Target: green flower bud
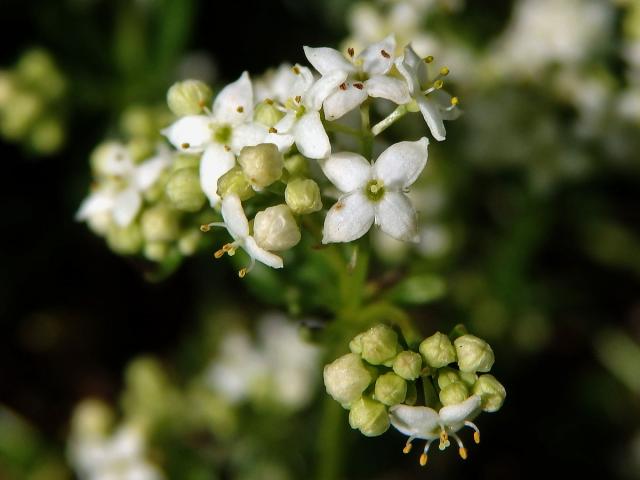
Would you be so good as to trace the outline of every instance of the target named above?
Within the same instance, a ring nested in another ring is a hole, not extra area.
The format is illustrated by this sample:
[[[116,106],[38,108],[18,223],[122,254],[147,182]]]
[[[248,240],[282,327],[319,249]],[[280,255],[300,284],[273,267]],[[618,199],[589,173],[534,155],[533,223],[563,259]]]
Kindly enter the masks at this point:
[[[294,179],[288,183],[285,192],[285,201],[294,213],[302,215],[312,213],[318,211],[322,208],[322,204],[319,187],[315,181],[308,179]]]
[[[195,168],[183,168],[172,173],[166,185],[166,194],[173,207],[179,210],[187,212],[195,212],[201,209],[205,203],[206,199],[200,185],[199,171]]]
[[[132,160],[136,163],[140,163],[148,159],[154,155],[155,151],[155,142],[148,138],[142,137],[136,137],[129,141],[126,145],[126,147]]]
[[[73,413],[72,424],[72,428],[73,434],[82,437],[99,437],[104,435],[109,431],[114,419],[113,413],[107,404],[100,400],[96,399],[88,399],[82,401],[75,409]]]
[[[441,402],[444,406],[457,404],[462,402],[469,397],[469,392],[466,386],[461,382],[452,382],[440,391],[439,398]]]
[[[114,156],[119,159],[124,158],[128,155],[128,152],[122,144],[114,141],[108,141],[98,144],[93,150],[90,155],[90,162],[91,168],[95,176],[100,177],[109,177],[113,175],[110,171],[110,165]]]
[[[384,364],[393,360],[399,350],[398,340],[396,332],[388,326],[383,324],[378,324],[362,334],[362,358],[373,365],[377,365]]]
[[[351,428],[360,430],[363,435],[370,437],[382,435],[389,428],[390,422],[386,407],[381,403],[363,396],[358,401],[354,403],[349,415],[349,421]]]
[[[309,168],[308,163],[305,157],[299,154],[288,157],[284,161],[284,166],[289,176],[289,178],[306,177],[309,175]]]
[[[436,333],[422,342],[419,347],[419,350],[428,366],[435,368],[441,368],[455,361],[456,359],[456,352],[449,338],[444,334],[440,332],[436,332]]]
[[[438,370],[437,382],[440,389],[443,389],[452,383],[459,382],[460,380],[459,372],[449,367],[445,367]]]
[[[10,73],[5,71],[0,71],[0,109],[3,109],[5,106],[15,94],[16,90],[16,84],[14,76]]]
[[[170,110],[175,114],[179,116],[192,115],[196,115],[202,112],[204,108],[210,103],[213,95],[211,90],[204,82],[197,80],[186,80],[181,82],[177,82],[172,85],[168,91],[167,96],[167,102]]]
[[[124,255],[131,255],[136,253],[141,249],[143,242],[143,238],[141,230],[138,224],[134,222],[126,227],[120,227],[115,224],[111,225],[107,233],[107,242],[110,248],[115,252]]]
[[[268,127],[274,127],[280,120],[284,115],[284,113],[277,109],[273,102],[268,101],[264,101],[257,105],[254,112],[254,120]]]
[[[493,351],[487,342],[473,335],[468,334],[457,338],[454,343],[457,355],[460,371],[473,373],[477,371],[482,372],[486,372],[490,371],[495,359]]]
[[[238,162],[252,186],[259,189],[264,188],[270,185],[281,178],[283,170],[283,157],[275,144],[268,143],[258,145],[245,147],[242,149],[238,158]]]
[[[394,373],[390,372],[382,375],[376,380],[374,394],[376,400],[386,405],[391,406],[401,403],[405,400],[407,389],[407,382],[402,378]]]
[[[242,201],[246,200],[252,197],[255,193],[244,173],[240,167],[236,166],[219,178],[217,186],[217,194],[223,198],[228,195],[233,194],[237,195],[240,199]]]
[[[148,242],[144,244],[143,255],[149,260],[155,262],[161,262],[166,258],[169,253],[169,245],[165,242]]]
[[[420,374],[422,367],[422,359],[419,353],[406,350],[399,353],[395,358],[393,364],[393,371],[398,375],[406,380],[415,380]]]
[[[58,150],[62,145],[64,138],[64,132],[61,123],[58,119],[49,117],[41,120],[36,123],[33,128],[30,135],[30,146],[37,152],[43,154],[49,154]]]
[[[22,55],[16,66],[16,72],[20,79],[20,83],[36,90],[43,96],[51,99],[55,99],[61,96],[65,88],[65,81],[56,66],[50,54],[43,50],[39,49],[34,49],[28,51]]]
[[[500,409],[506,397],[506,391],[503,385],[493,376],[489,374],[485,374],[480,376],[472,389],[473,395],[481,395],[481,405],[484,412],[494,412]]]
[[[127,137],[141,137],[150,140],[158,136],[158,127],[155,113],[148,108],[138,106],[134,106],[126,109],[123,113],[120,120],[120,125],[123,132]]]
[[[42,113],[43,107],[42,101],[38,96],[27,93],[20,92],[16,92],[5,107],[5,114],[0,125],[2,135],[11,140],[18,140],[24,137]]]
[[[185,168],[192,168],[199,169],[200,161],[199,155],[196,155],[184,153],[179,154],[174,156],[174,161],[172,166],[172,170],[175,171]]]
[[[202,237],[200,230],[191,230],[186,232],[179,238],[178,243],[178,248],[180,252],[184,255],[191,255],[195,253]]]
[[[257,213],[254,219],[253,230],[253,235],[256,242],[260,247],[270,251],[282,251],[293,247],[301,240],[301,234],[299,228],[288,206],[281,203],[280,205],[269,207],[263,211]]]
[[[360,333],[350,341],[349,346],[351,352],[356,354],[361,355],[362,351],[362,338],[364,334],[365,333]]]
[[[178,236],[179,232],[178,220],[176,213],[165,205],[159,204],[144,211],[141,217],[141,224],[143,236],[147,242],[165,242],[174,240]]]
[[[478,375],[474,373],[464,372],[459,372],[459,376],[460,380],[463,383],[470,389],[471,389],[478,379]]]
[[[368,370],[358,355],[351,353],[339,358],[324,367],[323,376],[327,393],[346,408],[349,408],[352,403],[359,399],[364,391],[370,384],[373,379],[371,372]]]

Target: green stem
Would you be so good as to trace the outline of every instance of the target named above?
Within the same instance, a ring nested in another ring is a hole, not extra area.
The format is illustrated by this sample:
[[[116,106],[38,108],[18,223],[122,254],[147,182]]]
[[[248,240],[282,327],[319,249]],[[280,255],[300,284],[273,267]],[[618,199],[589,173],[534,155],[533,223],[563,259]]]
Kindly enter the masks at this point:
[[[322,419],[318,436],[318,458],[322,460],[316,463],[316,480],[336,480],[342,478],[342,472],[344,463],[343,432],[343,423],[345,420],[345,412],[335,400],[326,394],[323,405]]]
[[[377,136],[402,117],[407,113],[407,109],[405,105],[400,105],[389,115],[371,128],[373,136]]]
[[[361,145],[362,155],[370,160],[373,152],[373,137],[370,124],[370,102],[368,98],[360,105],[361,127]]]

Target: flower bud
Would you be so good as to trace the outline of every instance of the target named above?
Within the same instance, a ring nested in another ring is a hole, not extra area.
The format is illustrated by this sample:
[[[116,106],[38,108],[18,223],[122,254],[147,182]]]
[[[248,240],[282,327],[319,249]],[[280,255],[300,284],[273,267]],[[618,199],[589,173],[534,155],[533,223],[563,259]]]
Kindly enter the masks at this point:
[[[466,385],[469,389],[471,389],[478,379],[478,375],[474,373],[464,372],[459,372],[458,375],[460,379],[460,381]]]
[[[451,383],[459,382],[460,380],[459,372],[449,367],[445,367],[438,370],[437,382],[440,389],[444,389]]]
[[[399,353],[395,358],[393,364],[393,371],[398,375],[406,380],[415,380],[420,374],[422,367],[422,359],[419,353],[406,350]]]
[[[436,332],[436,333],[422,342],[419,347],[419,350],[428,366],[435,368],[441,368],[455,361],[456,359],[456,352],[449,338],[444,334],[440,332]]]
[[[192,115],[196,115],[202,112],[203,108],[211,102],[212,96],[212,91],[204,82],[197,80],[186,80],[181,82],[177,82],[172,85],[168,91],[167,96],[167,103],[171,111],[178,116]]]
[[[202,208],[206,200],[205,196],[200,185],[199,171],[195,168],[183,168],[172,173],[166,185],[166,194],[173,207],[179,210],[187,212],[196,212]]]
[[[146,242],[143,251],[143,255],[149,260],[155,262],[162,262],[166,258],[169,253],[169,245],[165,242]]]
[[[349,346],[351,352],[357,354],[357,355],[361,355],[362,351],[362,338],[364,334],[365,333],[360,333],[350,341]]]
[[[506,397],[506,391],[503,385],[493,376],[489,374],[485,374],[480,376],[472,389],[473,395],[480,395],[481,399],[481,405],[484,412],[494,412],[500,409]]]
[[[236,166],[220,177],[217,186],[217,194],[223,198],[228,195],[233,194],[238,196],[241,201],[244,201],[252,197],[255,193],[245,174],[240,167]]]
[[[202,237],[200,230],[193,229],[182,234],[178,241],[178,248],[180,252],[184,255],[191,255],[195,253]]]
[[[59,119],[48,117],[37,122],[34,126],[30,134],[30,146],[37,152],[43,154],[49,154],[54,152],[60,148],[64,139],[64,131]]]
[[[493,351],[487,342],[473,335],[468,334],[457,338],[454,343],[457,355],[459,368],[463,372],[468,372],[473,373],[477,371],[482,372],[489,372],[495,360]]]
[[[362,358],[373,365],[377,365],[384,364],[394,359],[399,349],[398,340],[396,332],[385,324],[380,324],[375,326],[363,333],[361,338],[362,352]]]
[[[466,386],[460,381],[450,383],[444,388],[440,391],[439,396],[440,401],[444,406],[457,404],[462,402],[468,398],[469,392]]]
[[[150,208],[143,212],[141,219],[142,234],[147,242],[161,242],[172,241],[178,236],[179,230],[177,214],[165,205],[160,204]]]
[[[199,155],[190,154],[186,153],[181,153],[174,156],[172,170],[175,171],[185,168],[199,168],[200,160]]]
[[[265,101],[258,104],[255,109],[254,114],[254,120],[268,127],[274,127],[280,120],[284,115],[272,102]]]
[[[253,235],[257,244],[264,249],[271,251],[280,251],[289,249],[296,245],[301,239],[301,234],[298,226],[287,205],[281,204],[280,205],[269,207],[263,211],[257,213],[254,219],[253,230]]]
[[[0,109],[4,108],[5,106],[15,94],[16,90],[16,82],[14,76],[10,73],[6,71],[0,71]]]
[[[74,410],[72,420],[72,430],[74,435],[85,438],[96,437],[100,437],[106,434],[112,425],[114,418],[113,413],[107,404],[100,400],[96,399],[88,399],[82,401]]]
[[[260,189],[268,186],[281,178],[283,170],[283,157],[276,145],[269,143],[265,143],[254,146],[249,146],[242,149],[238,158],[238,162],[249,181],[254,188]]]
[[[308,163],[305,157],[299,154],[297,154],[289,157],[284,160],[284,168],[288,174],[288,178],[293,179],[291,178],[306,177],[309,175],[309,168]]]
[[[368,370],[358,355],[350,353],[337,359],[324,367],[323,376],[327,393],[346,408],[359,399],[364,391],[369,385],[373,379],[372,373]]]
[[[288,183],[285,192],[285,201],[294,213],[302,215],[312,213],[318,211],[322,208],[322,204],[319,187],[315,181],[308,179],[294,179]]]
[[[17,92],[10,100],[5,107],[6,109],[0,125],[2,135],[11,140],[18,140],[24,137],[37,119],[42,113],[44,106],[41,100],[38,96],[28,93]]]
[[[120,125],[123,132],[126,136],[134,138],[137,137],[141,137],[149,140],[153,139],[157,136],[158,126],[154,112],[149,108],[138,106],[133,106],[126,109],[123,113],[120,120]]]
[[[107,233],[107,242],[110,248],[115,252],[124,255],[129,255],[137,253],[141,249],[143,242],[143,238],[141,230],[138,224],[134,222],[125,227],[120,227],[115,224],[111,225]]]
[[[126,144],[127,151],[128,151],[131,159],[136,163],[140,163],[148,159],[154,155],[155,149],[155,142],[145,137],[135,137]]]
[[[107,141],[101,143],[91,152],[90,159],[91,168],[95,176],[100,177],[112,177],[118,174],[120,169],[116,168],[122,165],[129,160],[129,152],[123,144],[115,141]]]
[[[350,426],[354,429],[359,429],[362,434],[369,437],[378,436],[384,433],[389,428],[390,422],[386,407],[381,403],[363,396],[358,401],[354,403],[349,415],[349,420]]]
[[[65,87],[65,80],[56,66],[52,57],[47,51],[40,49],[32,49],[22,55],[16,66],[16,71],[19,77],[20,84],[37,91],[41,95],[50,99],[56,99],[60,97],[64,91]]]
[[[402,378],[394,373],[390,372],[380,376],[376,381],[374,393],[375,399],[384,404],[390,406],[403,402],[405,399],[407,391],[407,382]]]

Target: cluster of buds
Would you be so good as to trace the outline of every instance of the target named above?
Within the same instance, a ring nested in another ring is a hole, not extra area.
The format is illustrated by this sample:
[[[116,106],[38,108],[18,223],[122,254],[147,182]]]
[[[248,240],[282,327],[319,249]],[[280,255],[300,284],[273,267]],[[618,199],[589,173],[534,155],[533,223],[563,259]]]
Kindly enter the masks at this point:
[[[60,106],[66,90],[66,80],[48,53],[39,49],[25,51],[13,69],[0,71],[0,135],[9,141],[20,142],[37,154],[51,154],[58,150],[64,142],[64,126]]]
[[[366,436],[382,435],[391,425],[409,437],[404,448],[405,453],[410,452],[413,439],[427,439],[419,464],[426,465],[429,448],[434,441],[438,440],[441,451],[450,446],[450,436],[457,442],[460,456],[466,460],[467,452],[457,432],[466,426],[474,430],[474,439],[477,444],[480,440],[479,428],[471,421],[481,412],[494,412],[500,409],[506,396],[506,389],[489,372],[494,362],[494,354],[488,343],[477,337],[466,333],[453,338],[438,332],[422,341],[417,352],[403,346],[394,329],[381,323],[356,336],[349,344],[350,352],[324,367],[324,381],[327,392],[349,412],[349,424]]]
[[[79,208],[76,218],[87,223],[96,234],[105,237],[111,249],[122,255],[142,255],[150,261],[161,262],[173,255],[190,255],[197,249],[200,238],[196,219],[190,218],[199,213],[205,203],[205,197],[199,186],[198,175],[198,158],[192,155],[174,153],[161,142],[158,132],[162,124],[169,120],[168,112],[152,108],[132,108],[122,116],[122,129],[128,139],[126,143],[114,140],[106,141],[96,147],[91,156],[91,165],[93,177],[91,192]]]

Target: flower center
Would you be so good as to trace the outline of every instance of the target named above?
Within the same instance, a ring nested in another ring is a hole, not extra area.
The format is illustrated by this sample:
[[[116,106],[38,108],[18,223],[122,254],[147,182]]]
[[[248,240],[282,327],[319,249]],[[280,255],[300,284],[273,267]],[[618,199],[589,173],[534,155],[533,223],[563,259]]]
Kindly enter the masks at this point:
[[[213,137],[216,142],[222,144],[228,144],[231,139],[232,129],[230,125],[225,124],[215,128],[213,132]]]
[[[384,195],[385,191],[384,184],[381,180],[375,179],[371,179],[367,184],[365,188],[365,193],[368,199],[375,202],[380,201]]]

